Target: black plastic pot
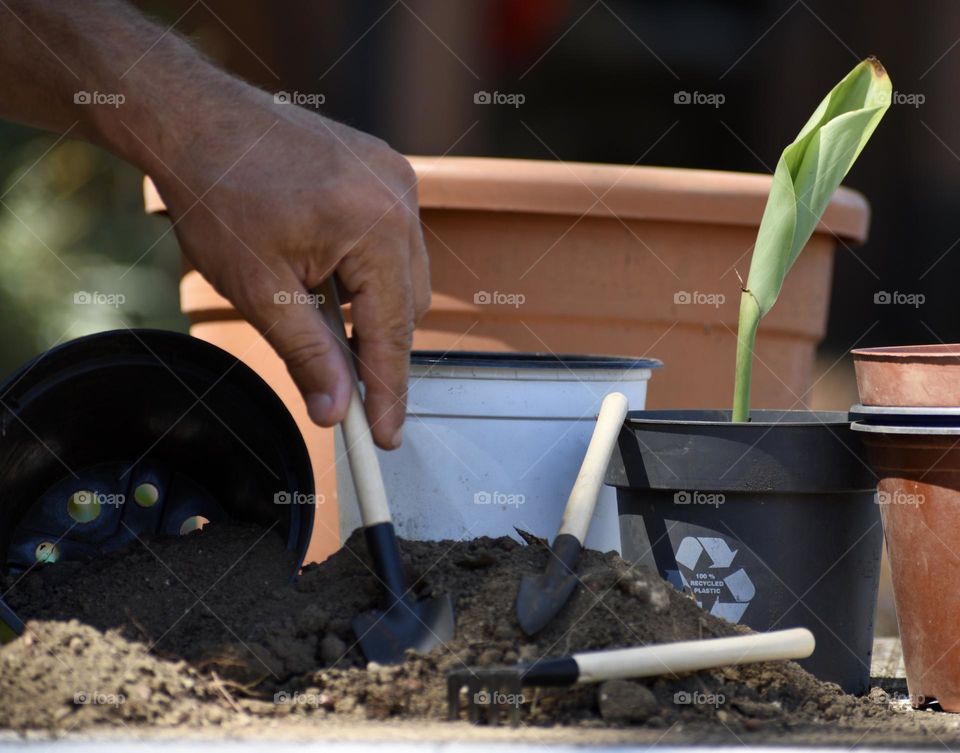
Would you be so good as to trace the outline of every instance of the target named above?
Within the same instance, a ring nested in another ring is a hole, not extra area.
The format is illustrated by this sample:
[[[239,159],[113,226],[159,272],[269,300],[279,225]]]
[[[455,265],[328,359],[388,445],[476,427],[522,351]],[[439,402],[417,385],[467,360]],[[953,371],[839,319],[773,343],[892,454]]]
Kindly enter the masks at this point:
[[[301,433],[280,399],[256,373],[225,351],[188,335],[152,330],[120,330],[77,339],[50,350],[22,367],[0,386],[0,567],[12,574],[60,560],[86,560],[133,543],[142,535],[180,535],[202,518],[212,522],[228,518],[259,523],[280,531],[301,565],[312,532],[314,487],[310,462]],[[17,632],[23,628],[0,600],[0,619]]]
[[[868,690],[882,541],[879,510],[875,500],[876,478],[865,461],[865,451],[845,412],[753,411],[750,423],[730,423],[730,411],[664,411],[630,412],[608,470],[607,483],[617,487],[623,554],[626,559],[651,565],[678,588],[689,588],[705,610],[760,631],[805,626],[815,634],[817,645],[813,656],[800,663],[820,678],[838,683],[847,692],[862,693]]]

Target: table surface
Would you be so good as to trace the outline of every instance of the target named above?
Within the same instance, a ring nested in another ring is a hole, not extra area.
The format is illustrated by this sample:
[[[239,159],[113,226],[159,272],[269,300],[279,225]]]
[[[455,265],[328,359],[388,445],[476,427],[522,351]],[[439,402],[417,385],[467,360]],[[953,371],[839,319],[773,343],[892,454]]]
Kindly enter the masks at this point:
[[[900,640],[896,637],[878,637],[874,641],[871,671],[872,684],[880,687],[889,693],[907,694],[906,676]]]

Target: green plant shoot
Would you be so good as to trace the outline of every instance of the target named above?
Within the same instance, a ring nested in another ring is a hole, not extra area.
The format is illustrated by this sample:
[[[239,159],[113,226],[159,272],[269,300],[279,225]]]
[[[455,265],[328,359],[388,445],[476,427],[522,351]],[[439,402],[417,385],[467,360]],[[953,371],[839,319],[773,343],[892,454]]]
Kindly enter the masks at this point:
[[[871,57],[857,65],[823,100],[794,141],[784,149],[779,159],[755,244],[746,286],[742,292],[739,316],[733,421],[748,421],[754,345],[760,320],[775,305],[785,277],[812,234],[832,196],[866,144],[890,104],[892,93],[891,81],[879,60]]]

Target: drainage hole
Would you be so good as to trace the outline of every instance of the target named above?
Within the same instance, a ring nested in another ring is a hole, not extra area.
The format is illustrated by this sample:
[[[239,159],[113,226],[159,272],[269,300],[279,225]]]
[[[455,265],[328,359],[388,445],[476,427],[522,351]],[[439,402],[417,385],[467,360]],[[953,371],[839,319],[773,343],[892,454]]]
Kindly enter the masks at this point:
[[[38,563],[45,564],[51,564],[57,562],[60,557],[60,550],[58,545],[54,542],[45,540],[39,543],[35,550],[35,558]]]
[[[210,522],[205,516],[195,515],[184,520],[180,527],[180,535],[185,535],[197,530],[202,529],[204,525]]]
[[[160,492],[157,486],[151,483],[143,483],[134,488],[134,500],[140,507],[149,508],[156,504],[159,500]]]
[[[89,490],[77,490],[68,498],[67,505],[67,510],[70,518],[79,523],[87,523],[97,519],[100,514],[101,504],[97,494],[93,491]]]

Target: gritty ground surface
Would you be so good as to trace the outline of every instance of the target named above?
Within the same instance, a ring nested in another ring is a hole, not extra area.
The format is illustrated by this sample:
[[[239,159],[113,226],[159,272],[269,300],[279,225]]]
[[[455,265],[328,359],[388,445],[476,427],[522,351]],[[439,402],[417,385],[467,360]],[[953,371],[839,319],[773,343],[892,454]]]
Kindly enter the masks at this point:
[[[526,742],[747,743],[894,744],[949,744],[960,732],[960,716],[910,709],[878,688],[859,700],[815,679],[794,663],[769,663],[638,682],[619,681],[574,689],[526,690],[520,729],[486,728],[446,722],[446,669],[530,660],[575,651],[734,634],[743,630],[706,614],[648,570],[631,567],[614,554],[586,553],[580,563],[581,586],[559,617],[533,640],[522,637],[513,612],[520,574],[541,571],[549,553],[537,543],[526,546],[506,538],[463,542],[404,542],[409,577],[421,595],[449,592],[457,604],[457,636],[444,647],[394,667],[365,666],[349,626],[352,615],[377,605],[379,591],[358,535],[325,564],[308,567],[295,583],[288,582],[292,561],[275,532],[231,524],[176,538],[151,540],[92,564],[58,563],[6,581],[7,600],[29,623],[26,635],[0,649],[0,726],[16,734],[161,737],[253,736],[290,739],[521,740]]]

